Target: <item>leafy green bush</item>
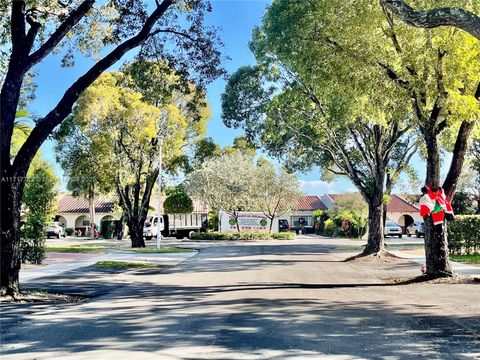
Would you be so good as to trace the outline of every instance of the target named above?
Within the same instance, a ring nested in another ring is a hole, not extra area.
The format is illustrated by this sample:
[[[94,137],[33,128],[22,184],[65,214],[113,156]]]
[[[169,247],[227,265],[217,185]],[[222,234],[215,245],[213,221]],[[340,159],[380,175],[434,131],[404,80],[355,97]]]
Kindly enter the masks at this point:
[[[201,233],[197,232],[191,235],[191,239],[198,240],[273,240],[271,239],[280,240],[289,240],[295,238],[295,234],[290,232],[278,233],[254,232],[242,232],[238,233],[226,232],[215,232]]]
[[[68,236],[72,236],[73,235],[75,230],[72,228],[66,228],[65,230],[65,234]]]
[[[20,246],[20,250],[21,260],[24,263],[28,262],[32,264],[36,264],[38,265],[42,263],[45,258],[46,251],[45,248],[45,239],[39,238],[33,239],[29,239],[21,238]]]
[[[216,211],[209,211],[208,214],[208,229],[211,231],[218,231],[219,225],[219,221],[218,212]]]
[[[41,264],[45,257],[45,243],[46,235],[45,231],[54,214],[57,193],[56,188],[58,181],[51,167],[47,163],[43,162],[34,167],[28,176],[22,201],[25,206],[28,210],[25,217],[25,223],[21,230],[20,253],[22,262],[29,262],[35,264]]]
[[[105,239],[112,239],[115,231],[115,227],[116,225],[115,220],[106,220],[101,222],[100,233],[101,236]]]
[[[185,190],[181,185],[172,190],[165,200],[163,204],[164,211],[166,214],[185,213],[191,213],[193,210],[193,204],[192,200],[188,195]]]
[[[292,240],[296,238],[296,234],[292,232],[281,232],[279,233],[272,233],[271,235],[272,239],[279,240]]]
[[[317,234],[330,237],[335,236],[354,238],[358,238],[364,235],[367,229],[367,219],[362,213],[354,209],[346,210],[340,210],[339,208],[335,208],[326,212],[320,211],[315,214],[315,220],[318,225],[316,226]]]
[[[480,248],[480,215],[460,215],[456,217],[454,221],[448,223],[447,229],[448,231],[448,237],[450,253],[462,254],[463,253],[467,254],[478,253]]]

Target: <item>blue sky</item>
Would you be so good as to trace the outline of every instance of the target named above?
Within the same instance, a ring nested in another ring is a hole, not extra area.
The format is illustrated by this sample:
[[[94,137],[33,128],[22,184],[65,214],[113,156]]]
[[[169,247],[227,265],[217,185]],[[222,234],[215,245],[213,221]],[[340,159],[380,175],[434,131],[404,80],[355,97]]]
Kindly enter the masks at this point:
[[[254,58],[248,47],[253,27],[259,25],[266,7],[271,2],[264,0],[212,0],[213,10],[208,16],[207,20],[210,24],[220,27],[220,35],[225,44],[224,52],[231,58],[224,64],[229,73],[234,72],[238,67],[254,63]],[[38,83],[37,98],[31,106],[29,111],[36,115],[43,115],[54,106],[71,83],[92,65],[92,61],[87,59],[78,59],[75,68],[64,69],[60,67],[60,57],[51,56],[38,66]],[[225,86],[225,80],[217,80],[208,87],[207,96],[211,106],[212,118],[207,127],[207,136],[211,136],[216,142],[223,146],[231,144],[234,137],[242,134],[241,130],[230,129],[224,126],[221,119],[221,102],[220,98]],[[346,179],[340,179],[331,183],[327,183],[319,179],[319,173],[318,169],[305,174],[297,174],[301,181],[302,190],[309,194],[322,194],[328,192],[334,192],[355,191],[353,185]],[[54,164],[55,160],[52,141],[47,141],[42,148],[43,156]],[[134,54],[130,53],[127,57],[118,63],[117,67]],[[62,177],[61,169],[56,165],[56,172]],[[419,158],[415,162],[420,165]]]

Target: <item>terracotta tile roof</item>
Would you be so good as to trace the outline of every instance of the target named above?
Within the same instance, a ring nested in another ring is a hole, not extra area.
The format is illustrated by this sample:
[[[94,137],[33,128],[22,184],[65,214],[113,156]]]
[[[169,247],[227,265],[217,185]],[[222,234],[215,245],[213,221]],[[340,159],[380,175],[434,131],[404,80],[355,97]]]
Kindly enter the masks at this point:
[[[308,195],[306,196],[301,197],[294,209],[294,210],[299,211],[307,211],[322,210],[326,210],[327,208],[326,206],[317,195]]]
[[[419,208],[416,206],[410,203],[400,196],[395,194],[392,194],[390,200],[390,201],[387,206],[387,212],[418,212]]]
[[[59,198],[57,213],[89,213],[89,204],[87,199],[80,197],[75,197],[71,195],[64,195]],[[111,213],[117,200],[117,196],[103,196],[95,199],[95,212],[102,213]]]
[[[410,213],[419,211],[418,207],[410,203],[401,196],[396,194],[392,194],[389,202],[387,206],[387,212],[410,212]],[[334,202],[346,194],[327,194]]]

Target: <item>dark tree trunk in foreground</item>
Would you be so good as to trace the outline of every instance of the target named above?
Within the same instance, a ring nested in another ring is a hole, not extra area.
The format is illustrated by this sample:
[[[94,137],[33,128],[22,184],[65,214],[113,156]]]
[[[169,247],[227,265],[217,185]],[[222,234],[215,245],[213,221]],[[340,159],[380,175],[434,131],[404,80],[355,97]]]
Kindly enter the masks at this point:
[[[2,196],[0,200],[0,224],[1,229],[0,266],[1,271],[0,282],[0,296],[10,295],[12,296],[19,292],[19,273],[21,265],[20,252],[20,215],[21,199],[23,192],[23,183],[15,181],[15,178],[5,178],[2,173],[1,190]]]
[[[21,87],[25,74],[52,52],[65,37],[85,16],[95,4],[95,0],[85,0],[73,10],[42,44],[32,52],[37,36],[42,25],[40,19],[36,19],[35,12],[26,12],[26,1],[11,1],[11,54],[0,96],[0,170],[1,178],[0,197],[1,267],[0,294],[9,294],[13,295],[19,291],[18,273],[20,269],[19,242],[20,207],[26,175],[33,159],[39,148],[57,126],[68,116],[81,93],[89,86],[105,71],[118,61],[126,53],[142,44],[148,39],[155,24],[173,4],[173,0],[165,0],[157,5],[138,32],[115,47],[81,76],[69,87],[55,107],[44,117],[38,120],[34,128],[18,152],[12,164],[10,149],[15,117],[19,101]]]

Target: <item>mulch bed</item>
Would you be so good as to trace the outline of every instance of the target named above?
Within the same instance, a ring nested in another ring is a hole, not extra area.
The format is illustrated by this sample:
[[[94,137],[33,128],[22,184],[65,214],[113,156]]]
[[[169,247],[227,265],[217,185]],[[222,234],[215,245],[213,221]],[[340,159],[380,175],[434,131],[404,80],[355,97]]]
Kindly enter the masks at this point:
[[[52,293],[45,292],[39,291],[24,291],[14,296],[4,296],[0,297],[0,303],[39,303],[43,304],[60,303],[75,303],[82,302],[89,297],[82,295],[72,295]]]
[[[348,258],[344,260],[344,262],[367,263],[405,263],[409,262],[407,259],[401,258],[390,253],[385,251],[385,252],[378,253],[369,255],[361,254],[363,253]]]
[[[480,277],[471,276],[469,275],[456,274],[452,277],[431,278],[425,275],[414,277],[408,277],[392,279],[386,279],[387,284],[398,285],[421,284],[476,284],[480,285]]]

